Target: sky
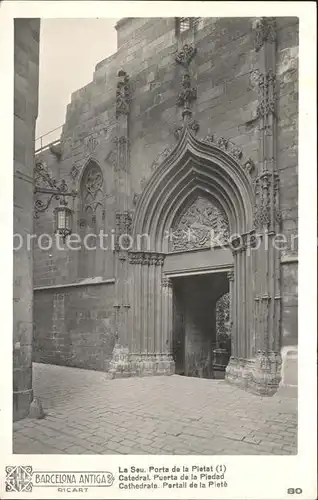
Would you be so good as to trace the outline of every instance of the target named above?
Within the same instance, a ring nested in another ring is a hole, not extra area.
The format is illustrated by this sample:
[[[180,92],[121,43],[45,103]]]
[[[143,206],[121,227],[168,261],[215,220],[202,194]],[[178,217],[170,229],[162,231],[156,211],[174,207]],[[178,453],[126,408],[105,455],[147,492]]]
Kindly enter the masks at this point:
[[[39,78],[39,105],[36,129],[36,139],[64,124],[67,104],[70,102],[72,93],[92,81],[96,64],[117,51],[117,33],[115,29],[115,24],[119,19],[102,18],[90,19],[76,19],[41,19]],[[43,145],[59,138],[61,131],[58,130],[41,139]],[[39,148],[40,142],[38,138],[35,145]]]

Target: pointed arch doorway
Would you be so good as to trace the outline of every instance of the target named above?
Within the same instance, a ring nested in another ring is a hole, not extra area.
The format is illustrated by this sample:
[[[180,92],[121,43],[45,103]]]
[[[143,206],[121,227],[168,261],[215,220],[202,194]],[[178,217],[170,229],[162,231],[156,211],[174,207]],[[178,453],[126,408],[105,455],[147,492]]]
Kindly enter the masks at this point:
[[[172,286],[172,355],[175,366],[175,373],[182,375],[204,378],[224,378],[225,372],[231,353],[231,342],[230,319],[225,327],[217,316],[220,311],[220,300],[225,294],[229,295],[229,274],[233,268],[233,258],[227,243],[230,232],[228,219],[225,212],[219,202],[209,194],[197,188],[182,205],[177,213],[171,227],[168,248],[169,252],[166,256],[163,271],[170,278]],[[222,311],[230,317],[229,304],[226,310]]]
[[[209,138],[198,140],[186,126],[175,147],[152,174],[140,197],[133,215],[131,235],[134,247],[128,252],[129,268],[126,282],[129,305],[126,324],[120,324],[119,337],[123,359],[118,363],[125,368],[125,375],[155,375],[175,373],[176,365],[174,358],[173,317],[174,289],[182,275],[206,275],[210,273],[231,273],[227,275],[230,297],[231,357],[226,370],[227,381],[261,394],[273,394],[277,389],[280,378],[280,363],[279,350],[280,334],[279,311],[279,281],[269,276],[268,269],[278,269],[278,261],[276,253],[263,247],[256,247],[255,228],[259,222],[270,220],[266,215],[269,205],[269,181],[267,172],[258,176],[249,161],[240,161],[235,150],[228,150],[226,140],[219,141]],[[189,215],[196,220],[189,224],[196,232],[196,244],[188,240]],[[206,234],[206,228],[213,229],[213,235],[217,237],[211,252],[210,235],[211,231]],[[213,287],[206,276],[205,285],[196,289],[208,289],[207,296]],[[209,303],[204,301],[199,293],[197,304],[209,309]],[[117,369],[115,360],[113,369],[114,377]],[[174,232],[178,236],[173,240]],[[217,302],[217,293],[213,299]],[[221,234],[221,244],[218,238]]]
[[[251,280],[251,262],[232,246],[239,244],[240,235],[247,235],[252,228],[253,210],[253,189],[251,180],[240,164],[222,148],[207,140],[199,142],[186,127],[176,146],[152,175],[138,202],[133,220],[133,237],[135,248],[129,255],[130,265],[131,301],[132,305],[128,330],[131,334],[121,334],[137,367],[141,363],[145,374],[154,372],[161,373],[175,372],[175,337],[174,311],[183,282],[189,289],[190,304],[183,301],[183,311],[188,310],[188,324],[192,321],[192,333],[199,328],[202,334],[201,339],[208,337],[207,330],[211,332],[209,337],[210,351],[216,344],[215,308],[218,298],[231,290],[231,354],[237,358],[244,352],[245,359],[251,355],[252,343],[248,341],[252,333],[249,314],[252,309],[252,294],[248,292],[248,285]],[[204,310],[212,310],[214,314],[204,321],[198,312],[204,303]],[[190,359],[197,355],[187,349],[187,373],[193,373]],[[197,351],[207,351],[206,343],[201,341]],[[194,340],[185,334],[184,341],[194,346]],[[195,308],[190,298],[197,296]],[[227,272],[231,272],[231,280],[229,284]]]

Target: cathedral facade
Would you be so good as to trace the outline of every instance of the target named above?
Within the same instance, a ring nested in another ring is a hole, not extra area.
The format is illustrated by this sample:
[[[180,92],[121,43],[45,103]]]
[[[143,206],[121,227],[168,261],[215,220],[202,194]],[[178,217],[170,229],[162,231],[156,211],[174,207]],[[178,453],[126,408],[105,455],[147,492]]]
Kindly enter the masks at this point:
[[[67,202],[72,214],[71,233],[58,244],[50,244],[56,228],[54,214],[58,201],[47,209],[40,195],[36,201],[38,209],[35,227],[37,238],[34,247],[34,321],[33,360],[105,371],[113,378],[118,377],[180,374],[208,378],[224,375],[226,381],[260,394],[272,395],[281,387],[297,387],[297,338],[298,60],[298,19],[286,18],[125,18],[117,23],[118,49],[115,54],[96,65],[92,83],[73,93],[60,139],[36,152],[36,165],[40,183],[52,178],[65,181],[74,196]]]

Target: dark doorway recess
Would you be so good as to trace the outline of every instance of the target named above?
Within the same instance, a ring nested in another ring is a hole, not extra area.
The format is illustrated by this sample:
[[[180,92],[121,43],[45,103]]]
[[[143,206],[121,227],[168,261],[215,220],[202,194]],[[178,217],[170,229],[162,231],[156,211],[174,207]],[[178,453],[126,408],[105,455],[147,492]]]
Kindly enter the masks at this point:
[[[226,366],[231,355],[230,338],[230,313],[229,284],[226,272],[214,273],[188,276],[173,278],[173,351],[176,374],[192,377],[209,378],[224,378]]]

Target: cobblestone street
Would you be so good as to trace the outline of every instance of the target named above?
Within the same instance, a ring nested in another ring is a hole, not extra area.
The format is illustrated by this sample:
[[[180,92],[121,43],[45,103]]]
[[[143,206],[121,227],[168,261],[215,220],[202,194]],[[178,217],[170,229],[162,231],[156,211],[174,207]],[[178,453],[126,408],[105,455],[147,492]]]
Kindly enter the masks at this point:
[[[50,454],[186,454],[194,455],[233,454],[295,454],[297,450],[297,399],[281,398],[277,395],[270,398],[262,398],[231,386],[220,380],[211,380],[178,376],[108,380],[105,373],[51,365],[33,364],[35,395],[41,399],[46,415],[42,420],[25,419],[14,423],[13,453]]]

